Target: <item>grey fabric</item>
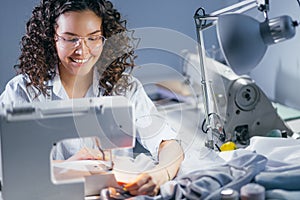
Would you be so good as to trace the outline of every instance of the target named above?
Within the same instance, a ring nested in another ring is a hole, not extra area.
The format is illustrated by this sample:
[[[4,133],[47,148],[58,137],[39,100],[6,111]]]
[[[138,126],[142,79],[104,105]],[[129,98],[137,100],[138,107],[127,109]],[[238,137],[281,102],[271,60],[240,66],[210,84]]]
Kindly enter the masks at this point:
[[[254,153],[252,154],[247,154],[236,158],[228,162],[228,166],[230,169],[231,174],[233,178],[232,182],[231,182],[217,190],[210,195],[206,198],[204,199],[220,199],[220,192],[225,188],[230,188],[239,191],[241,187],[253,181],[254,177],[258,174],[264,170],[267,162],[267,158],[261,155]]]
[[[266,190],[273,189],[295,190],[300,190],[300,167],[299,165],[299,169],[293,170],[288,170],[280,173],[276,172],[263,172],[259,174],[255,177],[255,182],[265,187]]]
[[[299,200],[300,198],[300,191],[289,191],[278,189],[274,190],[270,190],[266,191],[266,194],[265,199],[268,200]]]
[[[279,167],[276,169],[269,170],[262,172],[255,177],[255,182],[265,187],[266,191],[266,199],[289,200],[299,200],[300,198],[300,165],[298,164],[296,165],[288,165]]]
[[[250,182],[255,182],[265,187],[266,191],[265,196],[268,200],[274,199],[279,200],[300,200],[300,173],[299,154],[296,153],[299,148],[299,141],[282,138],[253,137],[249,150],[240,149],[233,151],[231,157],[229,153],[225,158],[232,160],[224,165],[209,168],[209,170],[197,170],[180,177],[161,186],[161,192],[159,196],[155,197],[138,197],[138,199],[146,200],[175,199],[220,199],[220,191],[225,188],[232,188],[239,192],[241,187]],[[196,158],[194,162],[200,162]],[[258,156],[261,155],[266,157]]]
[[[173,181],[170,181],[161,186],[160,191],[160,195],[156,196],[157,197],[141,196],[136,197],[133,199],[144,200],[157,200],[180,199],[199,200],[220,199],[220,191],[225,188],[231,188],[239,191],[242,186],[246,184],[251,182],[258,173],[264,170],[267,162],[267,160],[264,156],[253,153],[240,156],[223,165],[213,167],[212,169],[207,170],[203,170],[199,169],[185,175],[178,177]]]

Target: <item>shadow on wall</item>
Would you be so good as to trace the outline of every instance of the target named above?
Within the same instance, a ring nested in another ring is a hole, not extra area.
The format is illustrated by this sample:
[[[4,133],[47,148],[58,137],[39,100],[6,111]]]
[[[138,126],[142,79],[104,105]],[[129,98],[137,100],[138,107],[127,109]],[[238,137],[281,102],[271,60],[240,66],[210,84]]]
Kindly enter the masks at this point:
[[[286,70],[286,67],[282,66],[282,63],[280,59],[279,65],[277,68],[275,82],[275,98],[277,102],[298,109],[300,109],[300,97],[299,86],[300,68],[300,64],[298,59],[297,61],[297,65],[295,70]]]

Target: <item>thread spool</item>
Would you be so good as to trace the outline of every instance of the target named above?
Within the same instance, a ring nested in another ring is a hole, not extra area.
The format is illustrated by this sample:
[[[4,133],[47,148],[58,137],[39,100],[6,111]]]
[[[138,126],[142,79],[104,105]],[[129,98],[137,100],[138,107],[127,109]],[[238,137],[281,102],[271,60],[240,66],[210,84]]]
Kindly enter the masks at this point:
[[[221,191],[221,199],[224,200],[238,200],[239,198],[238,192],[230,188],[228,188]]]
[[[240,192],[241,200],[264,200],[265,198],[265,188],[262,186],[258,184],[253,183],[249,183],[241,188]]]

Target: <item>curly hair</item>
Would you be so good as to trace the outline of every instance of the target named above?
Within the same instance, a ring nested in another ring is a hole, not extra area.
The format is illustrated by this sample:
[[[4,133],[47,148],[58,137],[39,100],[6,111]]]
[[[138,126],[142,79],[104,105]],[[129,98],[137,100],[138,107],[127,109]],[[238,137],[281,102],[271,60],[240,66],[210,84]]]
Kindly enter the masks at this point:
[[[60,61],[55,46],[55,36],[56,20],[61,14],[72,11],[79,11],[91,10],[102,19],[103,34],[107,39],[100,57],[95,66],[98,70],[101,77],[98,86],[104,89],[104,95],[112,95],[113,92],[119,93],[130,86],[129,77],[127,73],[122,73],[127,70],[131,72],[134,65],[135,54],[133,45],[130,44],[131,39],[126,28],[126,21],[122,19],[120,13],[115,9],[110,1],[106,0],[41,0],[40,4],[33,9],[32,14],[26,25],[26,34],[22,37],[21,44],[21,54],[19,58],[19,64],[15,66],[19,73],[26,75],[30,80],[26,85],[35,87],[38,91],[37,96],[41,94],[47,95],[46,84],[49,80],[53,79],[55,75],[55,70]]]

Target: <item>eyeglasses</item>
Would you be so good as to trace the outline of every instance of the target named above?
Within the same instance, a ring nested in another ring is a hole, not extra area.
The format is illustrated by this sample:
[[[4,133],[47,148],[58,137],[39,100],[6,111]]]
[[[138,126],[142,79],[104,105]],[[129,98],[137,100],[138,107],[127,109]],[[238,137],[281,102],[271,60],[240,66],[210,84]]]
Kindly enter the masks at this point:
[[[102,47],[105,43],[106,39],[104,36],[100,35],[94,35],[82,37],[74,36],[68,36],[64,37],[57,34],[56,35],[57,39],[55,40],[57,41],[59,46],[66,49],[74,49],[78,47],[81,43],[83,41],[84,41],[87,47],[91,50]]]

